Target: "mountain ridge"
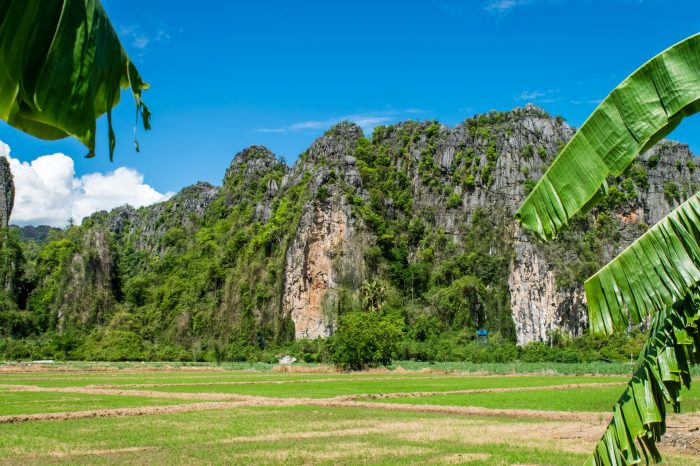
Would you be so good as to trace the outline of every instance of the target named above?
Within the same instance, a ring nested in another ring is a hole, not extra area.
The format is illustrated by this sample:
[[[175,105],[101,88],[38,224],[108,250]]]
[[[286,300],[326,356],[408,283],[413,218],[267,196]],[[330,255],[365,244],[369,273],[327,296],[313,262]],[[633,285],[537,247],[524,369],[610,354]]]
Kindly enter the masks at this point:
[[[472,333],[482,327],[520,344],[548,340],[556,332],[580,335],[586,328],[585,304],[581,284],[586,274],[608,260],[700,186],[700,178],[687,145],[665,141],[642,156],[612,186],[601,208],[578,218],[557,243],[542,245],[518,227],[512,216],[531,186],[576,130],[535,106],[528,107],[476,116],[452,128],[433,121],[409,121],[377,128],[369,139],[357,125],[345,122],[332,127],[289,167],[264,146],[249,146],[235,155],[219,186],[201,182],[183,189],[168,201],[136,209],[127,206],[95,213],[44,247],[61,257],[27,259],[33,274],[22,311],[42,318],[35,331],[92,333],[98,341],[120,331],[142,348],[163,345],[193,351],[225,347],[232,358],[244,358],[247,351],[297,339],[331,336],[339,315],[362,306],[361,289],[365,283],[380,283],[386,310],[402,316],[408,336],[427,324],[439,332]],[[421,336],[415,335],[404,356],[420,358]]]

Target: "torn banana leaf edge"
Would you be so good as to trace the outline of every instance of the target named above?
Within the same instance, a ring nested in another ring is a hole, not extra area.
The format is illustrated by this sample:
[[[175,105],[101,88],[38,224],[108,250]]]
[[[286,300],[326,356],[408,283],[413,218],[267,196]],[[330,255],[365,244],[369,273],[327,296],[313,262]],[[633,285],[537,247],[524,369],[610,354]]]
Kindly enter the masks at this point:
[[[626,328],[630,322],[639,323],[644,319],[671,306],[682,299],[700,283],[700,194],[696,194],[678,207],[646,232],[614,259],[585,282],[585,290],[592,333],[611,334],[616,330]]]

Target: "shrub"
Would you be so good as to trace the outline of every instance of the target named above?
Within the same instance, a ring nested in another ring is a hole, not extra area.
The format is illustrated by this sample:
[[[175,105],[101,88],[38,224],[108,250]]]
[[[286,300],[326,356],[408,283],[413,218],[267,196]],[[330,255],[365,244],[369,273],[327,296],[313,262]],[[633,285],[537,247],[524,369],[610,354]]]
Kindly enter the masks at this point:
[[[534,188],[535,187],[537,182],[534,180],[530,178],[526,178],[524,181],[524,191],[526,195],[530,193]]]
[[[669,203],[672,203],[674,200],[679,201],[681,196],[679,186],[675,182],[671,181],[664,182],[663,190],[665,198],[667,199]]]
[[[461,207],[462,203],[462,199],[460,195],[456,193],[452,193],[448,199],[447,204],[447,208],[450,209]]]

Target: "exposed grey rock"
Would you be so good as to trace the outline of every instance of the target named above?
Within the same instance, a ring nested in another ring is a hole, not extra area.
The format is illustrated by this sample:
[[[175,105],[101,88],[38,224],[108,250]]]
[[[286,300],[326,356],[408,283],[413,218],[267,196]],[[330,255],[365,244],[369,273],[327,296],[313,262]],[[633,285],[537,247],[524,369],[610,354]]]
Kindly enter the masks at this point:
[[[284,164],[278,160],[272,152],[264,146],[253,145],[236,154],[225,174],[224,179],[224,186],[238,174],[242,175],[242,178],[248,180],[255,179],[269,171],[273,168]]]
[[[9,225],[9,221],[14,203],[15,190],[14,183],[8,160],[6,157],[0,157],[0,227],[6,227]]]

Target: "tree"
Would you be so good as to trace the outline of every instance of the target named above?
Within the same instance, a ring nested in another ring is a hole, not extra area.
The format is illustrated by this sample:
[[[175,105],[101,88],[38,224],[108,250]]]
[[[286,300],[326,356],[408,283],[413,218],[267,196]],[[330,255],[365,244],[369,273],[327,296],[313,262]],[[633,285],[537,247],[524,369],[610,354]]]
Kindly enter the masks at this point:
[[[346,370],[362,370],[368,367],[385,366],[391,363],[393,354],[396,350],[402,330],[400,321],[390,316],[380,316],[377,312],[363,311],[354,311],[343,314],[340,318],[338,329],[331,341],[331,359],[338,366]]]
[[[661,221],[585,283],[591,332],[608,335],[625,329],[631,321],[637,323],[647,318],[652,318],[649,336],[640,356],[636,371],[613,410],[613,418],[587,465],[635,464],[651,456],[655,462],[661,459],[655,444],[665,431],[666,403],[678,412],[681,386],[690,386],[690,366],[700,362],[700,195],[696,194]],[[638,155],[654,145],[675,128],[683,118],[700,110],[700,33],[669,48],[646,63],[615,88],[584,123],[536,185],[516,214],[521,224],[545,240],[551,239],[580,211],[589,209],[608,192],[607,178],[619,176]]]
[[[385,284],[379,280],[375,280],[371,282],[364,280],[359,289],[363,310],[378,312],[380,311],[386,299],[387,290]]]
[[[122,46],[99,0],[0,0],[0,118],[16,128],[39,138],[51,140],[74,136],[88,148],[88,157],[94,156],[96,119],[107,112],[109,132],[110,160],[114,154],[115,138],[111,122],[111,109],[119,103],[122,88],[130,88],[135,101],[137,118],[141,118],[145,129],[150,129],[150,113],[142,99],[142,91],[148,88]]]

